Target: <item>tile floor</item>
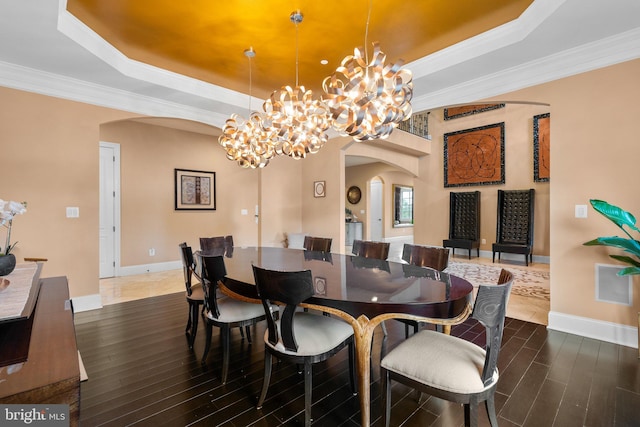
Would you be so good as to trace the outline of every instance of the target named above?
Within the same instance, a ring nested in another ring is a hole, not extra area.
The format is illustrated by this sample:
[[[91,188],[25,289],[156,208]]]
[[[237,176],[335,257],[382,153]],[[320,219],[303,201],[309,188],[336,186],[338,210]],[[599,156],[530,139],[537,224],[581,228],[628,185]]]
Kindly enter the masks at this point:
[[[100,291],[103,305],[106,305],[184,291],[184,282],[182,269],[161,272],[111,278],[100,279]],[[549,301],[542,299],[511,294],[506,316],[513,318],[544,325],[548,324]],[[397,260],[401,258],[402,242],[392,242],[390,250],[389,260]],[[458,259],[463,262],[492,263],[491,259],[485,258],[472,258],[468,260],[466,256],[455,255],[453,259]],[[510,265],[522,268],[524,263],[503,260],[502,263],[495,263],[496,266],[502,266],[508,269]],[[533,263],[528,268],[549,271],[549,264]],[[346,253],[350,253],[350,248],[347,248]]]

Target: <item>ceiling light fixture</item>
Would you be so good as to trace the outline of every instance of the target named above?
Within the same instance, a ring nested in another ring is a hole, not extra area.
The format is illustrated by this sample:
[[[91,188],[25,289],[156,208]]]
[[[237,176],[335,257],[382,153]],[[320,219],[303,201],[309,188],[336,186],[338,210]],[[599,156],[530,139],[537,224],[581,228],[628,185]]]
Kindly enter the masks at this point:
[[[228,160],[237,161],[240,166],[246,168],[262,168],[268,165],[270,159],[274,157],[275,153],[269,133],[262,126],[264,118],[260,112],[251,112],[251,94],[252,88],[251,59],[255,56],[255,52],[251,46],[250,48],[244,51],[244,55],[249,59],[249,118],[245,119],[239,115],[234,113],[226,121],[219,139],[219,143],[226,151]]]
[[[325,131],[330,127],[329,114],[327,108],[320,100],[314,100],[312,90],[306,91],[304,86],[299,86],[298,78],[299,70],[298,62],[299,58],[298,51],[298,24],[302,22],[303,16],[300,10],[290,13],[290,21],[296,25],[296,85],[293,89],[289,86],[284,86],[280,89],[273,92],[263,105],[265,115],[263,125],[268,133],[275,136],[275,150],[278,155],[286,155],[296,159],[305,158],[307,154],[318,152],[329,138]]]
[[[411,71],[401,68],[404,62],[400,60],[394,64],[385,65],[386,56],[381,50],[378,42],[373,42],[373,55],[371,61],[368,60],[367,41],[372,4],[370,0],[366,25],[364,54],[362,47],[354,48],[354,55],[345,57],[341,64],[331,76],[325,78],[322,84],[325,93],[324,100],[332,115],[332,126],[343,135],[351,135],[355,141],[363,141],[387,137],[400,122],[409,118],[412,112],[411,104],[413,84]]]

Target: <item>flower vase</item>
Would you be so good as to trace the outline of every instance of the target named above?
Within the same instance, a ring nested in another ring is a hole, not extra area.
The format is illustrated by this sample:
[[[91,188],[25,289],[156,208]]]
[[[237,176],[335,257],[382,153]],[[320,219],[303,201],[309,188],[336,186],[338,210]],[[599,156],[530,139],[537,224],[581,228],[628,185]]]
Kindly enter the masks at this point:
[[[8,255],[4,255],[0,256],[0,277],[5,276],[11,273],[14,269],[16,265],[16,259],[14,254],[10,254]]]

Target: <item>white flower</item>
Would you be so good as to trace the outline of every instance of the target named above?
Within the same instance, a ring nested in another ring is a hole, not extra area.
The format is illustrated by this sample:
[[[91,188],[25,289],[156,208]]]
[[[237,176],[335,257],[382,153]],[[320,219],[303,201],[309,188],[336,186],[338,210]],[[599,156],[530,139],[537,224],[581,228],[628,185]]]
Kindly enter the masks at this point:
[[[7,228],[7,232],[6,243],[4,253],[0,252],[0,255],[8,255],[13,247],[15,247],[16,242],[11,246],[10,240],[12,224],[12,221],[15,216],[26,212],[26,202],[5,201],[0,198],[0,225]]]

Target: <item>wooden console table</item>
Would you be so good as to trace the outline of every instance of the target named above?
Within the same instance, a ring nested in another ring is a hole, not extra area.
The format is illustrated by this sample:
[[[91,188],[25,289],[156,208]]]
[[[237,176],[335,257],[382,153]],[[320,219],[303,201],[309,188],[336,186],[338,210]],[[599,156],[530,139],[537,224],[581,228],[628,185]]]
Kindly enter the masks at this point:
[[[72,309],[66,277],[40,279],[40,291],[32,317],[31,327],[28,356],[26,361],[0,368],[0,403],[7,404],[69,404],[70,425],[77,426],[79,418],[80,372]],[[19,340],[28,339],[28,334],[20,334],[15,331],[11,332],[11,341],[9,346],[4,343],[9,337],[5,329],[0,329],[0,343],[5,344],[0,347],[0,353],[4,348],[21,344]]]

